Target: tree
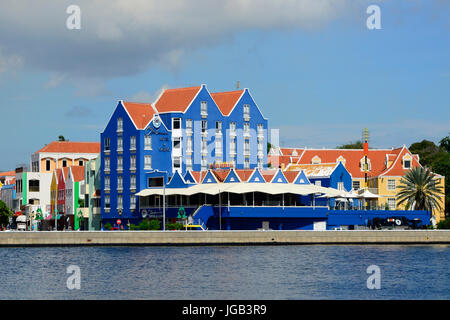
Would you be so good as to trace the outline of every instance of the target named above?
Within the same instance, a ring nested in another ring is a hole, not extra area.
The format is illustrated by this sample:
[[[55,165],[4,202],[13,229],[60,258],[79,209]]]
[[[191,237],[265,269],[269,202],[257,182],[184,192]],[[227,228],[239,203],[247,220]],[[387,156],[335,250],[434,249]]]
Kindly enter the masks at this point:
[[[440,148],[444,150],[448,153],[450,152],[450,135],[446,137],[441,140],[440,141]]]
[[[422,167],[415,167],[406,173],[406,175],[400,180],[401,184],[399,187],[399,191],[397,195],[399,200],[398,204],[406,203],[407,206],[416,210],[425,210],[431,212],[433,208],[441,209],[441,206],[439,202],[439,197],[443,191],[441,187],[437,185],[433,174],[429,170]]]
[[[61,134],[58,138],[59,141],[66,141],[65,137],[62,135]]]
[[[344,144],[335,148],[339,149],[363,149],[363,142],[360,140],[357,141],[348,143],[349,144]]]
[[[1,227],[5,226],[9,224],[9,220],[13,215],[13,213],[1,199],[0,202],[0,225]]]
[[[438,157],[442,156],[442,150],[434,142],[426,140],[422,140],[421,142],[412,143],[409,149],[413,154],[418,154],[420,159],[420,163],[425,166],[432,168],[433,163],[436,162]]]

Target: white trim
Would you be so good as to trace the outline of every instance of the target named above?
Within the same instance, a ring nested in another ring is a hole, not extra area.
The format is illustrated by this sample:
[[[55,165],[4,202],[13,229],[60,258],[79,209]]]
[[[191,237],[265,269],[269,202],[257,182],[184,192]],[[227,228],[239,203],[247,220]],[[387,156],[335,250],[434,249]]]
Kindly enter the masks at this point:
[[[225,178],[224,179],[224,183],[226,179],[227,180],[228,177],[231,173],[231,171],[234,171],[235,176],[237,176],[240,183],[241,182],[243,181],[241,179],[235,170],[234,168],[231,168],[229,172]],[[248,182],[248,179],[247,180]]]

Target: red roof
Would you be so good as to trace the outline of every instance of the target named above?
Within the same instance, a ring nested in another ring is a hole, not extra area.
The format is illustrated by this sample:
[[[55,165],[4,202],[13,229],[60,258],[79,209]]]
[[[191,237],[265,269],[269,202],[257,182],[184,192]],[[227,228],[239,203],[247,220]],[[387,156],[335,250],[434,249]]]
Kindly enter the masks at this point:
[[[251,176],[254,170],[252,169],[239,169],[234,171],[236,172],[236,173],[239,177],[242,182],[246,182]]]
[[[219,182],[223,182],[228,175],[231,170],[229,169],[227,170],[213,170],[213,172]]]
[[[98,142],[83,142],[61,141],[54,141],[34,153],[50,152],[55,153],[91,153],[96,154],[100,153],[101,149],[101,144]]]
[[[0,177],[7,176],[15,176],[15,171],[10,171],[6,172],[0,172]]]
[[[73,180],[75,182],[85,181],[83,180],[85,179],[84,172],[84,166],[72,166],[71,169]]]
[[[132,119],[138,129],[144,129],[148,124],[152,118],[155,112],[151,104],[149,103],[145,103],[127,102],[123,101],[123,105]]]
[[[272,155],[268,156],[268,161],[274,164],[278,157],[280,167],[283,162],[286,165],[290,163],[305,164],[311,164],[314,157],[320,158],[320,163],[337,163],[339,158],[342,157],[343,164],[350,173],[353,178],[363,178],[365,174],[361,167],[360,162],[364,155],[363,149],[307,149],[281,148],[283,156]],[[403,176],[408,169],[403,169],[403,163],[402,159],[405,154],[410,154],[412,159],[411,163],[412,167],[421,166],[416,155],[413,154],[405,147],[394,149],[369,149],[368,154],[368,158],[370,163],[371,169],[368,173],[368,177],[372,177],[382,175]],[[291,154],[295,149],[299,155],[299,157],[286,156],[285,154]],[[387,163],[388,159],[391,163]]]
[[[238,91],[221,92],[211,93],[211,95],[213,99],[214,100],[221,111],[225,116],[228,116],[239,99],[242,95],[244,91],[245,90],[236,90]]]
[[[200,85],[196,87],[192,87],[172,89],[166,89],[159,98],[155,104],[155,108],[156,108],[158,112],[184,112],[190,104],[201,88]]]

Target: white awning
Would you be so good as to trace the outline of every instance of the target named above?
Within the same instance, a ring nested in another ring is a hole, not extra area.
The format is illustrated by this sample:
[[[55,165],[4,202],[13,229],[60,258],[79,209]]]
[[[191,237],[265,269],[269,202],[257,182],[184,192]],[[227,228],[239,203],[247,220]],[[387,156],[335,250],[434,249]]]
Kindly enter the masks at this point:
[[[235,193],[240,194],[254,192],[260,192],[274,195],[288,193],[301,195],[318,194],[324,193],[326,195],[332,197],[342,196],[342,192],[332,188],[327,188],[314,185],[308,185],[272,183],[254,183],[240,182],[238,183],[200,184],[185,188],[166,188],[165,191],[165,195],[191,195],[201,193],[213,195],[225,192]],[[163,195],[164,193],[164,188],[148,188],[137,193],[138,196]]]

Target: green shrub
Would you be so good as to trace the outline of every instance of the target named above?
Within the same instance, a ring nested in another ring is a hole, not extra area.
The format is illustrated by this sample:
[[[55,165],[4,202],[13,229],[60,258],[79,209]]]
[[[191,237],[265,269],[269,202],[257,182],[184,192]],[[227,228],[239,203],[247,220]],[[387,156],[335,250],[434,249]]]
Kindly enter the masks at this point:
[[[104,226],[104,229],[111,230],[112,228],[111,224],[110,223],[106,223]]]
[[[179,223],[168,223],[170,224],[166,224],[166,230],[180,230],[184,228],[183,224]]]
[[[438,228],[436,229],[450,229],[450,217],[449,217],[444,220],[439,222],[436,227]]]
[[[132,224],[130,224],[129,230],[138,230],[138,227],[136,225]]]
[[[145,219],[140,222],[137,227],[140,230],[160,230],[161,228],[161,223],[157,220],[154,219],[149,221],[150,220]]]

